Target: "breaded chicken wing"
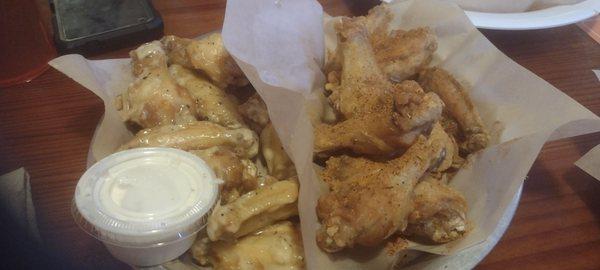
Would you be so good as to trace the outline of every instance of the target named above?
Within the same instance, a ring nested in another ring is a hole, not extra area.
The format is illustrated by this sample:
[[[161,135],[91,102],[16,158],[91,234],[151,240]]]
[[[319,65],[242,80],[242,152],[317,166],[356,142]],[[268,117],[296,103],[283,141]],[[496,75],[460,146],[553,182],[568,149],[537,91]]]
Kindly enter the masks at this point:
[[[225,146],[229,147],[239,156],[245,158],[253,158],[258,152],[258,138],[254,132],[245,128],[229,129],[214,123],[206,121],[201,121],[188,124],[176,125],[167,125],[143,130],[137,133],[135,137],[130,141],[122,146],[120,150],[142,147],[169,147],[181,149],[186,151],[191,150],[205,149],[216,146]]]
[[[196,261],[207,263],[212,265],[214,270],[254,270],[258,269],[287,270],[297,270],[304,269],[304,254],[299,229],[288,221],[283,221],[272,225],[250,235],[244,237],[235,242],[229,242],[221,241],[210,243],[201,239],[197,240],[191,249],[192,255]]]
[[[160,125],[177,124],[181,124],[196,121],[195,102],[187,90],[176,83],[169,73],[167,66],[167,58],[159,42],[155,42],[147,43],[130,52],[132,60],[133,72],[136,77],[135,81],[130,85],[127,91],[117,97],[116,104],[117,110],[124,121],[134,124],[142,128],[148,128]]]
[[[317,213],[322,225],[317,234],[317,242],[320,248],[328,252],[334,252],[357,245],[372,246],[377,245],[394,233],[403,231],[408,223],[408,218],[413,209],[411,195],[415,186],[424,173],[433,165],[439,163],[439,159],[443,159],[444,146],[448,136],[439,124],[435,124],[428,138],[420,135],[412,146],[400,157],[384,163],[374,162],[364,158],[338,157],[330,158],[323,173],[323,177],[330,187],[331,192],[321,197],[318,202]]]
[[[473,104],[469,96],[462,85],[450,74],[446,71],[440,68],[435,67],[424,70],[419,76],[419,82],[425,90],[436,93],[444,102],[446,106],[445,109],[458,123],[466,140],[460,145],[462,151],[468,154],[477,151],[486,147],[489,143],[490,138],[489,134],[485,128],[477,110]]]
[[[190,70],[180,65],[174,64],[169,67],[169,72],[178,84],[186,88],[197,103],[197,113],[200,118],[231,128],[239,128],[245,126],[243,119],[237,109],[237,105],[232,101],[224,91],[203,78],[196,75]]]

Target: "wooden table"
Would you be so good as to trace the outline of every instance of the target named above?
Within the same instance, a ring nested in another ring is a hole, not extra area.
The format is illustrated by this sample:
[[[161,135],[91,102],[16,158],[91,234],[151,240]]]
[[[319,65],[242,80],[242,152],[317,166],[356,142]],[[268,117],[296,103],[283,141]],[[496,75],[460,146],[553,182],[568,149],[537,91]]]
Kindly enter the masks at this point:
[[[51,262],[82,269],[127,269],[125,265],[112,258],[100,243],[87,235],[75,225],[70,213],[71,201],[77,180],[84,171],[87,153],[92,134],[103,112],[101,100],[59,72],[51,69],[29,83],[0,90],[0,174],[24,166],[31,175],[32,192],[37,214],[37,219],[48,257],[30,250],[27,259],[15,259],[17,263]],[[600,269],[600,183],[573,165],[574,161],[600,142],[600,133],[547,143],[533,166],[525,183],[521,202],[510,227],[500,242],[477,269]],[[600,68],[600,46],[577,27],[572,25],[553,29],[529,31],[482,31],[498,48],[517,62],[557,87],[595,113],[600,115],[600,83],[590,69]],[[191,37],[221,28],[226,1],[206,0],[154,1],[165,22],[165,33]],[[325,11],[333,15],[364,14],[375,1],[323,1]],[[126,57],[128,48],[95,57],[100,58]]]

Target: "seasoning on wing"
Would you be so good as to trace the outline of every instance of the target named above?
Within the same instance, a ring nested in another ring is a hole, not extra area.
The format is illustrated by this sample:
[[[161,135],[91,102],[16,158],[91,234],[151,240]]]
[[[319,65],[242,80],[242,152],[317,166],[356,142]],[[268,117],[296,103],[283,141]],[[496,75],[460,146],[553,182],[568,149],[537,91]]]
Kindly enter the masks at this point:
[[[321,124],[316,127],[315,134],[315,153],[322,153],[342,149],[348,149],[361,154],[386,155],[405,149],[409,146],[422,130],[439,118],[437,111],[441,110],[442,103],[433,99],[411,99],[410,104],[428,101],[431,105],[417,105],[402,108],[400,116],[405,115],[419,114],[423,116],[417,123],[411,125],[416,129],[408,130],[402,130],[408,126],[400,127],[396,125],[392,116],[397,108],[407,104],[394,104],[394,95],[405,95],[402,88],[396,88],[386,77],[378,67],[368,37],[366,28],[360,20],[345,18],[337,25],[339,45],[343,58],[341,76],[338,84],[328,84],[327,87],[331,92],[329,99],[333,106],[345,119],[333,125]],[[433,112],[424,112],[425,108]]]
[[[434,92],[443,100],[446,105],[446,110],[458,123],[465,138],[464,142],[461,143],[461,149],[468,154],[477,151],[486,147],[489,143],[490,138],[489,134],[485,128],[477,110],[473,104],[469,96],[466,92],[463,86],[446,71],[440,68],[434,68],[425,69],[419,76],[419,82],[426,91]]]
[[[408,218],[413,209],[411,195],[415,186],[423,175],[431,166],[439,163],[439,159],[444,159],[444,148],[448,136],[439,124],[435,124],[428,138],[419,135],[416,141],[402,156],[384,163],[372,161],[364,158],[354,158],[345,156],[330,158],[323,174],[325,180],[330,186],[331,192],[321,197],[318,202],[317,213],[322,225],[317,234],[317,242],[320,248],[328,252],[336,252],[355,245],[372,246],[379,244],[385,239],[397,232],[402,232],[408,224]]]

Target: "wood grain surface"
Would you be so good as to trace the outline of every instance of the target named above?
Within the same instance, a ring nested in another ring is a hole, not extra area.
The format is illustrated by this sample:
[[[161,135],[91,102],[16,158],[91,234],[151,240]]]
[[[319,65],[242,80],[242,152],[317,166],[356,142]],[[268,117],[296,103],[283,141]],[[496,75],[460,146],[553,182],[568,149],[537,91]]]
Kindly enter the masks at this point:
[[[45,250],[53,260],[78,269],[127,269],[128,267],[112,258],[102,245],[77,227],[70,213],[71,202],[77,180],[82,175],[92,134],[103,113],[101,100],[70,79],[53,69],[49,70],[29,83],[0,90],[0,174],[24,166],[31,175],[32,193]],[[477,269],[600,269],[600,183],[573,165],[574,161],[600,142],[600,133],[588,135],[547,143],[533,166],[525,183],[522,198],[512,223],[499,243],[481,263]],[[600,114],[600,83],[591,70],[600,67],[600,46],[576,26],[572,25],[552,29],[528,31],[482,31],[501,51],[520,64],[555,86],[596,114]],[[204,0],[153,1],[165,21],[165,33],[190,37],[221,28],[226,1]],[[377,1],[337,1],[322,1],[325,11],[333,15],[362,15]],[[125,57],[131,47],[92,57],[97,59]]]

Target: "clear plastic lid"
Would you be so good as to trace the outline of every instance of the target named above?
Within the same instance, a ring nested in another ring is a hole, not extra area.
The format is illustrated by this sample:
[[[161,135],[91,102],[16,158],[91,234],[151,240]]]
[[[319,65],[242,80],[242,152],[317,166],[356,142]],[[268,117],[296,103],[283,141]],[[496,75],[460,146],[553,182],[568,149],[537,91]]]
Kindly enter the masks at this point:
[[[168,148],[139,148],[115,153],[103,159],[88,169],[80,179],[76,188],[72,210],[76,222],[87,232],[99,240],[120,246],[143,247],[161,245],[180,240],[197,232],[205,226],[207,217],[217,200],[219,180],[209,166],[199,157],[184,151]]]

